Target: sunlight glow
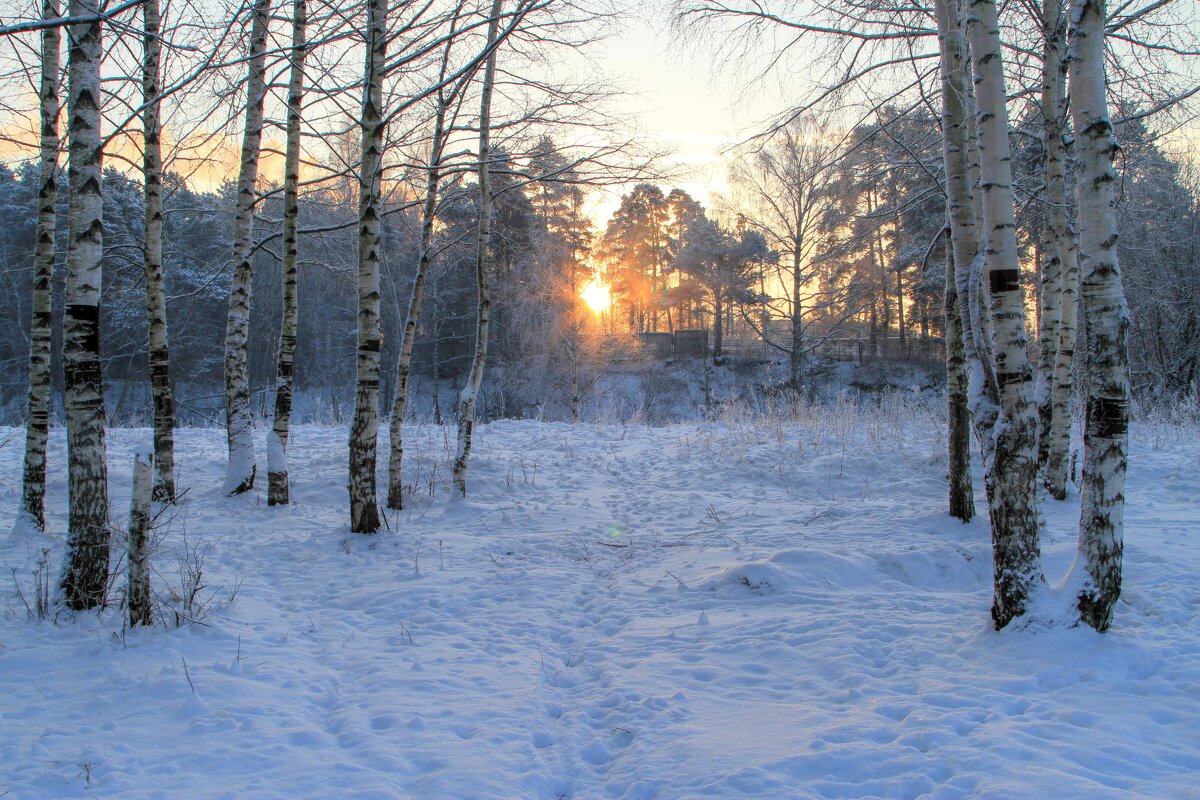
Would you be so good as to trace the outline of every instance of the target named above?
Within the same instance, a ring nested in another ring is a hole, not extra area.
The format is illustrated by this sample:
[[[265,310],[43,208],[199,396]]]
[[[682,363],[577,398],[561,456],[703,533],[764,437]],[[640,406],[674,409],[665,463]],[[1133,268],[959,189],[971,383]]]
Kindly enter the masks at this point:
[[[592,311],[597,314],[602,314],[610,308],[611,300],[610,287],[602,283],[596,277],[580,291],[580,296]]]

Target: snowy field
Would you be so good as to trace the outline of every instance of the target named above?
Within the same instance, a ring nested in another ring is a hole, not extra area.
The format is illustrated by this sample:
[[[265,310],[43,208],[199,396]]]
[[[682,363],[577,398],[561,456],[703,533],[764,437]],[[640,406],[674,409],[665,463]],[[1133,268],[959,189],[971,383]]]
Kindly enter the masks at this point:
[[[64,435],[55,430],[50,446],[50,534],[10,533],[19,501],[23,431],[0,430],[0,798],[255,798],[1013,798],[1200,797],[1200,551],[1194,537],[1200,516],[1200,433],[1163,424],[1135,426],[1128,488],[1126,588],[1109,635],[1053,623],[1063,598],[1047,593],[1036,622],[998,634],[989,629],[990,571],[987,527],[946,518],[942,422],[911,400],[891,400],[881,410],[807,410],[797,419],[741,419],[656,427],[500,422],[478,428],[468,500],[452,499],[447,468],[453,433],[433,426],[414,429],[409,447],[410,502],[375,538],[348,535],[345,430],[302,427],[293,435],[293,507],[267,508],[264,496],[221,498],[225,435],[219,430],[181,430],[176,443],[186,503],[159,532],[154,568],[162,625],[124,632],[119,609],[66,621],[30,620],[41,549],[53,551],[41,574],[56,574],[65,526]],[[1045,504],[1047,572],[1060,577],[1071,565],[1078,500]],[[145,430],[112,430],[109,441],[114,518],[126,519],[132,447],[150,438]],[[203,585],[185,623],[177,627],[182,568],[201,564]]]

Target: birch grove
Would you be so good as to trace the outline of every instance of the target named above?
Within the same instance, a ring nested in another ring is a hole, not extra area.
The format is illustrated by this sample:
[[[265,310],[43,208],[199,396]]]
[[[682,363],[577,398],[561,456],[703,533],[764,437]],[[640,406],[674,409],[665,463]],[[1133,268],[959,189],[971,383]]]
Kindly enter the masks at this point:
[[[271,11],[271,0],[254,0],[248,53],[248,73],[246,87],[245,121],[238,178],[232,252],[233,273],[225,332],[225,395],[226,429],[229,457],[224,488],[225,493],[232,495],[248,492],[253,488],[257,469],[254,445],[248,369],[247,341],[249,336],[254,220],[266,90],[266,56],[267,34]]]
[[[596,112],[614,98],[557,62],[557,47],[584,49],[606,15],[538,0],[403,4],[366,0],[352,8],[253,0],[228,19],[206,22],[154,0],[103,5],[97,0],[43,0],[27,20],[0,26],[0,41],[38,57],[0,73],[0,83],[37,87],[23,105],[0,94],[0,113],[26,121],[25,163],[0,162],[0,207],[6,210],[0,290],[16,298],[0,310],[0,369],[23,373],[0,385],[0,404],[26,427],[20,526],[55,535],[56,501],[47,497],[47,448],[56,419],[58,358],[67,444],[65,556],[57,578],[60,605],[77,612],[111,602],[109,492],[105,425],[150,425],[154,447],[135,458],[128,561],[130,625],[154,619],[147,535],[154,503],[179,503],[175,426],[225,424],[228,453],[222,495],[253,494],[257,473],[255,413],[266,416],[267,505],[296,504],[307,490],[289,469],[289,445],[308,420],[348,427],[344,479],[352,533],[373,534],[405,515],[384,515],[377,486],[381,403],[391,407],[385,506],[400,511],[419,487],[434,503],[440,483],[465,498],[476,426],[504,416],[572,421],[716,415],[725,403],[800,404],[838,382],[868,393],[888,384],[886,361],[903,361],[924,393],[944,391],[946,512],[965,523],[987,502],[994,628],[1027,624],[1059,600],[1070,620],[1105,632],[1114,623],[1123,577],[1125,479],[1133,401],[1194,400],[1200,380],[1200,302],[1191,297],[1200,243],[1200,177],[1170,149],[1157,114],[1193,112],[1200,90],[1145,82],[1186,49],[1183,35],[1139,43],[1177,0],[1112,10],[1101,0],[1049,0],[1015,5],[986,0],[934,0],[931,6],[791,4],[782,0],[687,0],[680,19],[789,34],[761,39],[772,66],[809,42],[828,43],[829,70],[730,160],[728,197],[709,200],[663,183],[660,156]],[[1075,564],[1063,580],[1045,575],[1040,548],[1062,509],[1043,500],[1071,501],[1075,481],[1081,503]],[[439,456],[416,446],[405,418],[440,422],[453,402],[457,435]],[[66,88],[66,220],[59,211],[60,93]],[[606,226],[595,219],[603,186],[622,195]],[[1130,64],[1113,54],[1142,45],[1148,63]],[[1073,422],[1083,421],[1079,465],[1072,451]],[[66,84],[59,88],[64,32],[68,51]],[[974,459],[985,484],[975,498]]]
[[[59,27],[51,27],[42,31],[39,118],[40,145],[38,206],[31,313],[28,410],[22,500],[23,511],[40,530],[45,527],[46,450],[49,424],[50,380],[52,337],[52,288],[56,246],[56,205],[58,194],[59,102],[59,71],[61,40]],[[43,19],[50,20],[59,17],[58,0],[43,0]]]
[[[60,581],[65,604],[74,611],[102,606],[106,600],[110,541],[103,385],[100,352],[100,298],[102,279],[103,224],[100,65],[102,54],[102,24],[98,19],[69,26],[68,109],[70,211],[68,223],[67,270],[63,346],[68,455],[69,519],[66,563]],[[97,0],[70,0],[69,12],[72,17],[99,16]]]

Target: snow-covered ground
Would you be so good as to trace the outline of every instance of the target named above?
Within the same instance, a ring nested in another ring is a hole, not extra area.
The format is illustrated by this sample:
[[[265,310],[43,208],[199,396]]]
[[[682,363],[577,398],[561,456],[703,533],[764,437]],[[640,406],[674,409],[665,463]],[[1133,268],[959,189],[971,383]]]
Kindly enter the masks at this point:
[[[154,569],[164,625],[123,632],[119,610],[54,622],[28,619],[41,548],[53,549],[43,575],[56,572],[65,528],[64,436],[51,436],[50,535],[10,534],[20,492],[21,431],[0,431],[0,560],[0,797],[421,798],[1200,797],[1200,551],[1193,537],[1200,514],[1197,431],[1161,425],[1136,427],[1128,487],[1126,589],[1110,634],[1041,622],[996,634],[989,627],[990,571],[986,524],[946,518],[942,423],[916,402],[899,400],[878,410],[808,409],[798,418],[740,419],[656,427],[500,422],[479,428],[468,500],[452,499],[447,465],[454,434],[445,428],[417,427],[409,445],[410,506],[374,538],[348,534],[345,429],[298,428],[292,446],[294,506],[268,509],[262,496],[222,499],[223,431],[183,430],[177,440],[182,485],[192,488],[181,511],[160,530]],[[1045,559],[1052,577],[1068,571],[1078,498],[1046,505]],[[127,514],[132,447],[148,439],[146,430],[112,430],[109,440],[114,517]],[[182,562],[204,566],[195,624],[174,625]]]

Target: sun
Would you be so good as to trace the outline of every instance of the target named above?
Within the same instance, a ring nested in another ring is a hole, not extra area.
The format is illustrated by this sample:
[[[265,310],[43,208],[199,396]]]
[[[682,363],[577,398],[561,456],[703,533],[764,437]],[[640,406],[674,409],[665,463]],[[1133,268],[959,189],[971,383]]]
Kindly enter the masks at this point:
[[[601,314],[609,309],[611,304],[610,286],[602,283],[596,277],[580,291],[580,296],[592,311],[597,314]]]

